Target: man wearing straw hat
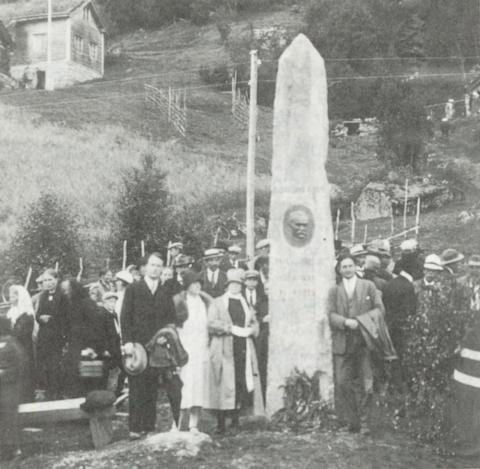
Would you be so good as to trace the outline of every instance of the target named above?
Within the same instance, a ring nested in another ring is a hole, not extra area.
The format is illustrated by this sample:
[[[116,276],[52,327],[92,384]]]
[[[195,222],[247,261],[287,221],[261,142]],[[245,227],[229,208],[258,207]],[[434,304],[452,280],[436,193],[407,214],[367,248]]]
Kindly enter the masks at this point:
[[[174,266],[177,258],[182,255],[184,246],[183,247],[183,243],[179,242],[172,242],[174,243],[169,243],[167,250],[168,248],[169,257],[168,255],[169,260],[168,265],[170,267]]]
[[[241,268],[239,269],[247,270],[247,265],[242,261],[239,258],[242,251],[241,247],[237,245],[233,245],[228,247],[227,256],[223,258],[220,265],[220,269],[225,272],[231,269],[236,269]]]
[[[202,272],[202,278],[203,290],[208,294],[214,298],[216,298],[224,294],[227,283],[227,275],[219,268],[222,256],[222,252],[216,248],[206,249],[203,259],[205,266],[204,270]]]

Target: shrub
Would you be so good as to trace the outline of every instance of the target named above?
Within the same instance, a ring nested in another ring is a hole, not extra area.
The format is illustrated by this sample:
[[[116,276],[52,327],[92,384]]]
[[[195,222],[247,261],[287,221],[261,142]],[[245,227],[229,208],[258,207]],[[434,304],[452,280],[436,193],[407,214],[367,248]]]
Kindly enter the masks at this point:
[[[462,294],[453,284],[440,283],[432,294],[428,291],[421,292],[417,314],[408,318],[406,335],[408,339],[403,362],[407,380],[408,392],[407,407],[412,417],[411,428],[416,438],[428,441],[440,442],[450,437],[449,432],[447,408],[450,391],[449,385],[456,360],[456,351],[472,318],[473,313],[470,309],[467,296]]]
[[[24,215],[20,220],[8,254],[8,262],[11,267],[12,273],[16,275],[24,275],[30,266],[36,273],[48,267],[53,267],[57,261],[61,270],[70,273],[75,273],[78,265],[79,251],[78,225],[69,205],[51,193],[43,193],[38,200],[30,205]]]
[[[202,81],[207,84],[218,85],[221,89],[226,90],[230,89],[231,72],[226,64],[216,66],[212,67],[205,66],[203,65],[199,68],[198,73]]]

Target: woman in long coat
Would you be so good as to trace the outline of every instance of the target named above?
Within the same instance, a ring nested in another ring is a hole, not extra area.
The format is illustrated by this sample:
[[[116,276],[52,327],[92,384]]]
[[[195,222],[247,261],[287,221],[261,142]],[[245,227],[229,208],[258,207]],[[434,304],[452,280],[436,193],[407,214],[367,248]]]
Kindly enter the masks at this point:
[[[62,293],[58,284],[58,273],[52,269],[47,269],[43,275],[43,284],[44,290],[40,295],[36,318],[39,325],[39,329],[37,339],[37,366],[40,370],[41,377],[43,384],[48,399],[63,399],[64,379],[62,368],[63,349],[66,343],[68,327],[67,314],[68,303],[66,298]]]
[[[34,356],[33,335],[36,328],[35,315],[33,305],[29,294],[23,286],[19,285],[12,285],[9,290],[9,296],[11,307],[7,313],[7,317],[10,321],[12,331],[12,335],[22,347],[25,357],[22,382],[23,386],[21,400],[22,403],[34,401],[35,384],[34,380],[35,372]]]
[[[189,359],[186,365],[181,369],[180,376],[182,382],[181,421],[185,416],[189,410],[189,431],[194,432],[198,431],[198,426],[201,410],[205,406],[207,397],[208,359],[208,345],[209,341],[208,328],[208,318],[207,314],[208,308],[213,300],[209,295],[201,291],[201,275],[189,270],[182,273],[184,291],[174,296],[174,301],[177,317],[179,321],[178,334],[183,346],[188,353]]]
[[[258,335],[258,324],[253,310],[249,308],[242,294],[242,288],[244,273],[242,269],[232,269],[227,272],[227,289],[225,294],[215,299],[208,311],[208,326],[210,335],[209,390],[207,408],[217,411],[217,431],[222,434],[225,430],[225,420],[228,415],[232,420],[232,427],[238,427],[240,410],[253,407],[253,414],[258,415],[264,415],[264,408],[255,349],[252,338]]]

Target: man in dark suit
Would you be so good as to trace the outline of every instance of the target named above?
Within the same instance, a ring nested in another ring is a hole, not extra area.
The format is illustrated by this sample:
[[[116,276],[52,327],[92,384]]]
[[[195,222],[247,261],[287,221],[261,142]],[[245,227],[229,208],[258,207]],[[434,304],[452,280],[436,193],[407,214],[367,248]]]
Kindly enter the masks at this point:
[[[163,265],[163,261],[159,253],[153,253],[148,257],[145,267],[145,275],[143,279],[128,286],[125,292],[121,315],[121,324],[122,338],[124,345],[124,353],[128,355],[132,352],[133,343],[139,343],[145,346],[152,338],[158,330],[170,324],[175,324],[176,318],[173,300],[168,290],[162,287],[159,280]],[[171,376],[164,376],[156,369],[148,367],[145,371],[135,376],[129,376],[129,386],[130,390],[129,401],[129,420],[130,438],[135,439],[148,432],[154,431],[156,420],[156,406],[159,382],[160,377],[165,385],[176,424],[178,424],[178,417],[181,398],[181,390]]]
[[[221,260],[222,254],[219,249],[213,248],[211,249],[207,249],[204,254],[204,259],[205,267],[202,273],[203,290],[208,294],[214,298],[216,298],[224,294],[227,283],[227,275],[219,268]]]
[[[344,255],[339,258],[337,265],[337,270],[341,278],[341,282],[330,290],[328,298],[328,309],[332,335],[332,347],[334,358],[334,369],[336,385],[336,409],[346,421],[350,432],[359,432],[361,428],[361,407],[358,396],[365,396],[367,403],[373,391],[373,372],[370,354],[362,335],[359,323],[355,318],[376,309],[382,312],[384,311],[380,293],[372,282],[358,278],[356,274],[356,267],[354,259],[351,255]],[[364,383],[359,390],[359,382]]]
[[[220,264],[220,269],[225,272],[231,269],[239,269],[248,270],[248,267],[245,262],[239,259],[242,250],[238,245],[233,245],[228,247],[227,256],[223,258]]]

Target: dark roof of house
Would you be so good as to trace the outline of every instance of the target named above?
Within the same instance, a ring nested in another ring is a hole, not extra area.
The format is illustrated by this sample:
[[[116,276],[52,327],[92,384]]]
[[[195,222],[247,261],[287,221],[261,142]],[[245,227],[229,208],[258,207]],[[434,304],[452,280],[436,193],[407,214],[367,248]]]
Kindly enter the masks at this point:
[[[36,21],[46,19],[48,12],[48,5],[47,0],[22,0],[17,2],[11,3],[0,4],[0,19],[7,27],[15,23],[29,21]],[[91,3],[97,20],[103,29],[103,23],[97,11],[93,0],[52,0],[52,18],[60,18],[67,17],[76,9],[89,2]]]

